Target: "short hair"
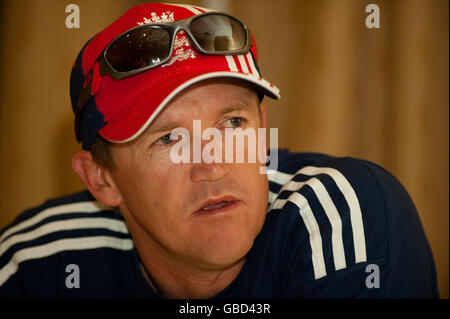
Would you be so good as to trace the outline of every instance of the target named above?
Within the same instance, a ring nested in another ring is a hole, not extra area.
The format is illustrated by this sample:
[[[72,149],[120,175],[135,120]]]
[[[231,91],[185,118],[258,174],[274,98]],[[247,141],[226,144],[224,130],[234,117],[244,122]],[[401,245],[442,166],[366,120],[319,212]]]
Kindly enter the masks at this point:
[[[94,142],[89,151],[90,151],[92,157],[96,163],[107,169],[113,169],[114,165],[112,147],[112,143],[108,141],[102,137],[98,133]]]

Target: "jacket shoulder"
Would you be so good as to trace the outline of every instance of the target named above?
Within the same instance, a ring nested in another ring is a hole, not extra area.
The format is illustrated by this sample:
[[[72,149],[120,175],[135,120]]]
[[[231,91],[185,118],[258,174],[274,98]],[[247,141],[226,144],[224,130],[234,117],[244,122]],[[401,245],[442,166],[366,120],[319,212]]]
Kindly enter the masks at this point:
[[[3,229],[0,234],[0,296],[4,290],[9,291],[7,297],[23,295],[25,290],[32,296],[37,292],[26,290],[37,286],[36,281],[49,283],[42,286],[47,288],[48,296],[53,296],[51,292],[58,291],[50,283],[54,281],[64,285],[64,280],[54,278],[64,276],[64,269],[59,269],[72,261],[87,262],[92,256],[92,251],[99,251],[98,256],[102,255],[106,261],[113,251],[120,252],[132,250],[134,246],[123,218],[112,208],[104,205],[95,200],[87,191],[47,200],[40,205],[23,212],[10,224]],[[47,294],[41,286],[38,295],[46,296]],[[16,294],[11,292],[16,290]]]
[[[279,152],[279,168],[268,175],[269,183],[269,215],[281,225],[289,239],[285,243],[290,252],[285,254],[286,258],[284,262],[291,267],[291,272],[298,282],[304,282],[303,289],[309,285],[315,286],[323,282],[328,282],[324,291],[349,297],[355,291],[376,292],[365,289],[365,267],[370,264],[376,264],[383,268],[383,274],[389,283],[389,291],[375,291],[379,294],[404,297],[408,295],[421,294],[420,289],[434,290],[435,279],[433,258],[416,209],[408,193],[398,179],[382,167],[369,161],[350,157],[335,157],[322,154]],[[427,271],[426,280],[416,280],[418,274]],[[417,262],[417,267],[410,267],[409,262],[413,257]],[[340,288],[332,289],[332,281],[340,282]],[[303,269],[302,273],[297,273],[297,269]],[[409,291],[406,287],[413,287]]]

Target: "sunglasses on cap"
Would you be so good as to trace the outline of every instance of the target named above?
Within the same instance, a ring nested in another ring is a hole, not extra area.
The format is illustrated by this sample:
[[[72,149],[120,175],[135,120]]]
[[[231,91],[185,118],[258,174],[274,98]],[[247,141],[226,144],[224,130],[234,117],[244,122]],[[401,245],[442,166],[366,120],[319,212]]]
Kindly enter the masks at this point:
[[[208,55],[236,55],[248,53],[252,45],[250,33],[247,27],[237,19],[227,14],[215,12],[207,12],[181,20],[172,22],[146,24],[135,27],[121,34],[108,44],[98,57],[94,64],[94,68],[97,68],[100,76],[108,75],[116,80],[120,80],[146,71],[165,63],[172,57],[176,35],[181,30],[185,32],[195,50],[201,54]],[[80,117],[84,104],[94,95],[92,86],[100,83],[92,84],[94,69],[91,69],[86,75],[78,100],[75,115],[75,130],[77,141],[81,142],[80,131]]]

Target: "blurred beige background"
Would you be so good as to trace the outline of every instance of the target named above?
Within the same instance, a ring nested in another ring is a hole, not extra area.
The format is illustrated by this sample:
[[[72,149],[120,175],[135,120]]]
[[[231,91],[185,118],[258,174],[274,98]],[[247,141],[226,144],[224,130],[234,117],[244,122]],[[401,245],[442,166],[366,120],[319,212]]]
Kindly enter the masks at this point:
[[[259,64],[265,77],[279,86],[284,97],[278,103],[267,99],[269,127],[279,127],[279,144],[295,151],[315,151],[340,156],[348,155],[377,162],[389,170],[406,186],[418,209],[436,261],[441,297],[448,298],[449,222],[449,122],[449,42],[448,1],[444,0],[255,0],[199,1],[189,3],[225,10],[243,20],[255,35],[259,50]],[[74,1],[48,0],[0,1],[0,77],[1,81],[0,92],[0,227],[5,225],[24,209],[39,204],[48,198],[79,190],[84,187],[70,168],[70,156],[79,146],[74,142],[73,123],[69,97],[69,73],[76,55],[86,41],[139,1],[123,0],[78,0]],[[367,15],[364,8],[370,3],[378,4],[381,10],[381,29],[367,29],[364,22]],[[81,28],[67,29],[65,7],[72,2],[78,4],[81,12]],[[174,4],[188,2],[171,0]]]

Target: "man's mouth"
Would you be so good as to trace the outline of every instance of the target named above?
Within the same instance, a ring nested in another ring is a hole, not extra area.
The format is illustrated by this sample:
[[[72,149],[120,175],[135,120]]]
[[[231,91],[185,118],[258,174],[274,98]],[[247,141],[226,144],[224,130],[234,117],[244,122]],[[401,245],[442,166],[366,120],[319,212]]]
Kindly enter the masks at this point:
[[[216,204],[210,204],[203,208],[202,209],[202,210],[206,210],[219,209],[225,206],[234,203],[231,201],[223,201]]]
[[[207,214],[211,214],[216,213],[225,212],[236,207],[239,202],[237,199],[231,196],[225,196],[216,199],[212,199],[208,200],[202,204],[202,206],[194,213],[200,215]]]

